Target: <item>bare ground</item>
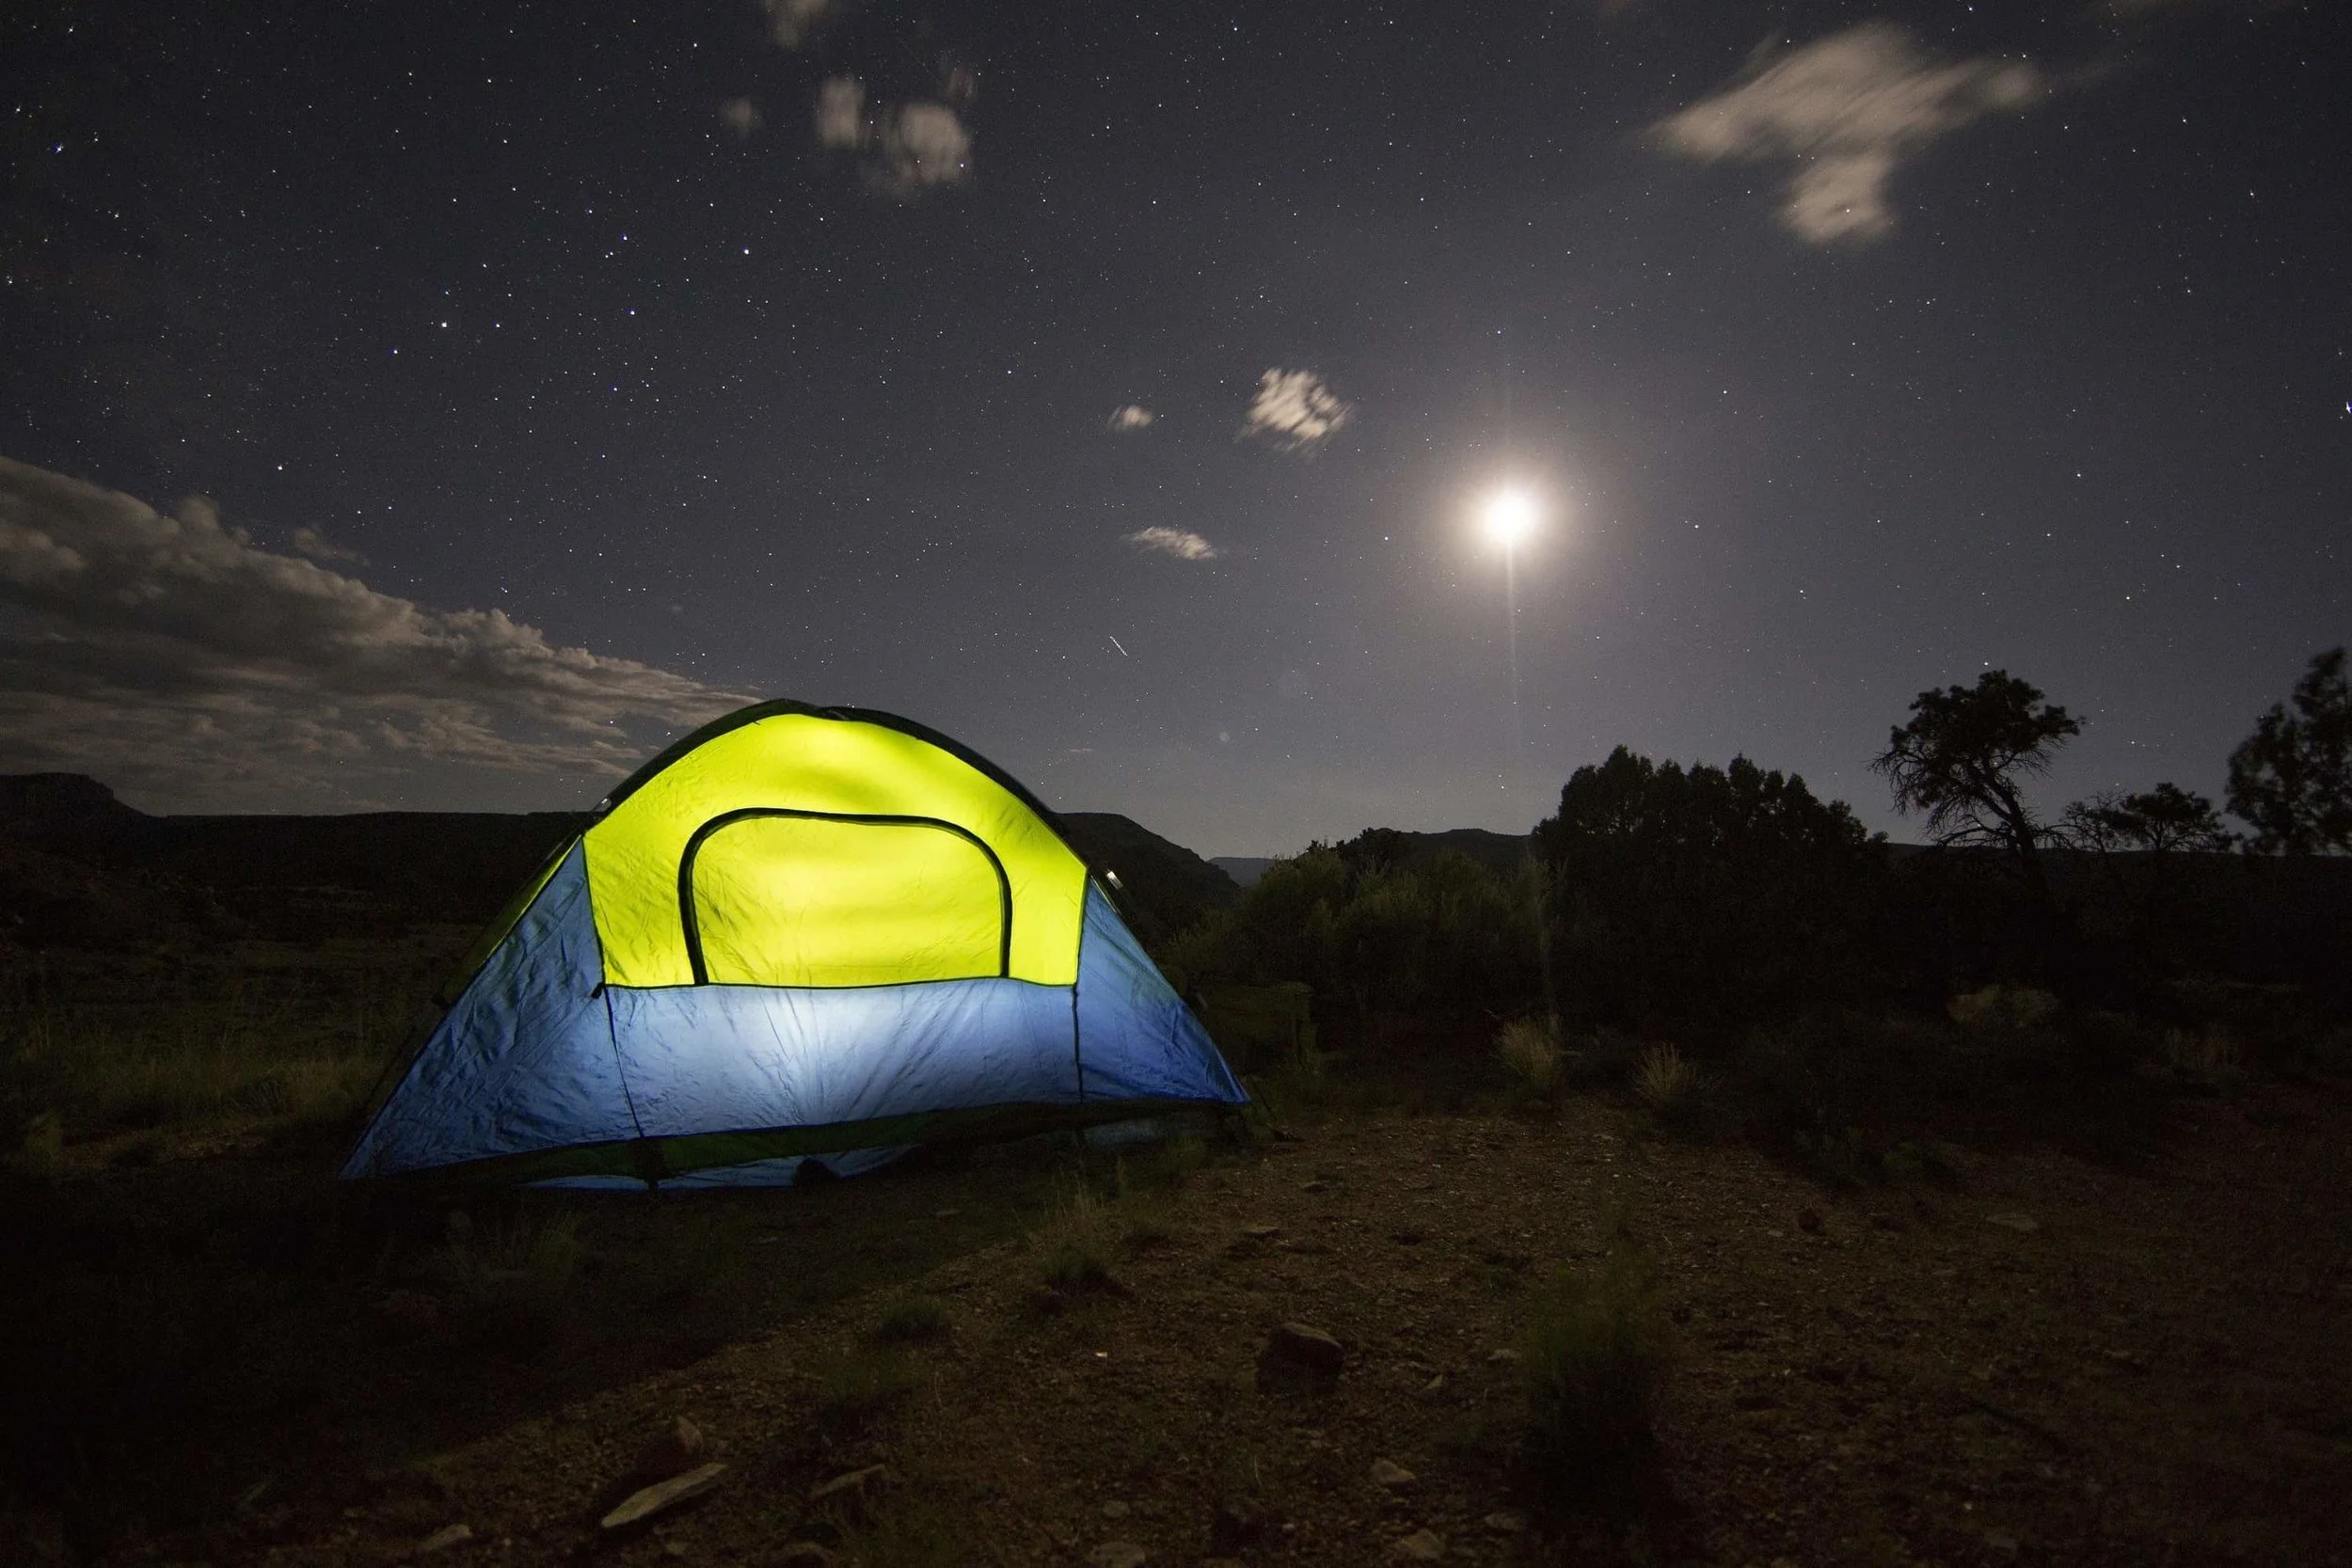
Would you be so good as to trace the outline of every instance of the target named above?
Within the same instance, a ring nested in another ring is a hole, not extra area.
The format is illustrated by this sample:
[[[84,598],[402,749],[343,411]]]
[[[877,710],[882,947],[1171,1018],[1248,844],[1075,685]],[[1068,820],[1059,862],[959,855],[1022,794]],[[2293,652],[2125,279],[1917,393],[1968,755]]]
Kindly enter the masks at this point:
[[[1082,1563],[1129,1543],[1154,1562],[1375,1563],[1435,1539],[1445,1561],[1778,1564],[2352,1562],[2341,1505],[2352,1487],[2352,1121],[2343,1089],[2299,1085],[2165,1101],[2130,1153],[2093,1157],[2018,1139],[1935,1143],[1920,1177],[1887,1186],[1835,1190],[1737,1140],[1670,1141],[1628,1111],[1587,1098],[1543,1116],[1370,1117],[1331,1121],[1300,1140],[1222,1148],[1164,1201],[1125,1207],[1151,1222],[1116,1255],[1120,1290],[1042,1306],[1032,1227],[1069,1172],[1016,1155],[789,1193],[525,1207],[530,1225],[576,1215],[589,1262],[560,1306],[506,1336],[454,1329],[450,1290],[378,1259],[322,1288],[333,1326],[289,1327],[284,1354],[326,1363],[223,1423],[216,1409],[173,1407],[186,1440],[139,1450],[142,1464],[200,1471],[208,1502],[128,1525],[87,1548],[116,1561],[381,1565],[461,1523],[469,1534],[425,1561],[766,1564],[829,1524],[806,1498],[825,1480],[877,1463],[898,1480],[840,1555],[866,1562]],[[1657,1256],[1680,1349],[1648,1468],[1590,1509],[1549,1513],[1513,1482],[1519,1391],[1507,1352],[1547,1272],[1594,1262],[1620,1225]],[[646,1441],[684,1414],[729,1470],[706,1497],[627,1537],[597,1530]],[[1253,1366],[1272,1326],[1317,1324],[1345,1345],[1345,1369],[1329,1393],[1260,1393]],[[945,1307],[946,1336],[899,1352],[869,1346],[877,1316],[911,1292]],[[907,1391],[844,1410],[843,1369],[906,1372]],[[120,1178],[182,1190],[221,1180],[226,1157]],[[45,1502],[19,1516],[31,1550],[62,1555],[71,1536]],[[1376,1485],[1377,1460],[1413,1471],[1410,1486]]]

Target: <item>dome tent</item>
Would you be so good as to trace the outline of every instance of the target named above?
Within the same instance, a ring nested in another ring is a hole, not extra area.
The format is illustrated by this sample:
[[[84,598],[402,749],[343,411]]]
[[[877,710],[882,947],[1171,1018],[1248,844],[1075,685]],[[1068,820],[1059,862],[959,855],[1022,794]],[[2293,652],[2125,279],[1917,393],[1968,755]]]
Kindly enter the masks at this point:
[[[346,1180],[438,1173],[584,1186],[759,1184],[788,1180],[810,1155],[844,1173],[873,1166],[902,1147],[951,1136],[999,1136],[1245,1101],[1235,1078],[1034,797],[990,763],[922,725],[884,713],[777,701],[738,710],[673,745],[615,790],[485,935],[439,999],[442,1009],[383,1093],[342,1173]]]

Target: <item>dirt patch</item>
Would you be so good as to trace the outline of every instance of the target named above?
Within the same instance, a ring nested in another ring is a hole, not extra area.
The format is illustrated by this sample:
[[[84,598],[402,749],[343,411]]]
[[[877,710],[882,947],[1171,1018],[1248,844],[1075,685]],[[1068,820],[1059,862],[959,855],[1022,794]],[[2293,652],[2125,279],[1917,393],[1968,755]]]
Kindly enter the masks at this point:
[[[1371,1563],[1439,1550],[1439,1561],[2319,1563],[2348,1561],[2338,1508],[2352,1480],[2352,1362],[2341,1346],[2352,1289],[2352,1127],[2342,1092],[2305,1085],[2176,1103],[2153,1157],[2105,1164],[2042,1148],[1940,1146],[1933,1178],[1835,1192],[1737,1143],[1702,1147],[1660,1138],[1626,1111],[1585,1100],[1546,1117],[1361,1117],[1290,1141],[1225,1149],[1146,1205],[1116,1200],[1116,1289],[1041,1300],[1037,1227],[1075,1174],[1034,1159],[915,1171],[814,1191],[568,1207],[599,1257],[672,1249],[664,1265],[625,1260],[562,1288],[567,1363],[453,1343],[377,1282],[353,1289],[374,1305],[342,1343],[361,1399],[247,1410],[244,1443],[205,1471],[205,1518],[106,1541],[110,1560],[377,1565],[442,1538],[429,1560],[766,1563],[806,1538],[864,1562],[1081,1562],[1129,1545],[1156,1562]],[[1520,1395],[1511,1357],[1531,1291],[1549,1269],[1594,1264],[1621,1227],[1656,1257],[1679,1345],[1649,1472],[1612,1505],[1547,1516],[1511,1481]],[[727,1472],[706,1496],[618,1540],[596,1524],[652,1437],[690,1417]],[[1334,1383],[1261,1386],[1260,1353],[1285,1322],[1326,1330],[1345,1354]],[[886,1465],[854,1517],[807,1499],[827,1481]],[[848,1377],[876,1391],[845,1419],[819,1418],[820,1399]],[[874,1330],[914,1317],[931,1326],[918,1337]],[[171,1178],[191,1189],[218,1178],[199,1164]],[[643,1352],[671,1323],[666,1366]],[[675,1300],[633,1298],[705,1279]]]

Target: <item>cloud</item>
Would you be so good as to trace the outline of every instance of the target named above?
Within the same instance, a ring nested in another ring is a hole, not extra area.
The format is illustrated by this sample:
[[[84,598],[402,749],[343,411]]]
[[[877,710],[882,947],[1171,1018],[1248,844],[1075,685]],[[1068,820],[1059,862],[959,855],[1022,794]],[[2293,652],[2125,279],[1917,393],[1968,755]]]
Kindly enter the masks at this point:
[[[1897,226],[1886,190],[1898,163],[1937,138],[1991,112],[2021,109],[2047,91],[2046,78],[2029,60],[1986,56],[1944,64],[1920,55],[1900,26],[1876,22],[1860,24],[1752,68],[1743,80],[1660,121],[1652,131],[1670,151],[1704,161],[1791,162],[1796,166],[1780,215],[1786,227],[1813,244],[1882,239]]]
[[[921,102],[885,108],[876,117],[866,112],[866,87],[858,77],[846,75],[829,79],[820,86],[814,119],[820,146],[867,153],[866,173],[876,183],[903,196],[926,186],[959,183],[969,176],[971,137],[953,109],[943,103]]]
[[[294,529],[291,541],[296,552],[312,560],[324,562],[341,562],[366,564],[366,557],[357,550],[334,544],[320,531],[313,527],[306,525]]]
[[[969,174],[971,138],[953,109],[943,103],[916,103],[902,106],[885,118],[880,135],[880,172],[884,183],[902,192],[928,185],[961,183]]]
[[[778,45],[787,49],[799,49],[832,8],[832,0],[761,0],[769,18],[771,35]]]
[[[1242,434],[1263,436],[1288,451],[1310,448],[1343,427],[1352,415],[1352,406],[1341,401],[1319,376],[1309,371],[1286,371],[1277,368],[1263,372]]]
[[[264,549],[222,523],[211,503],[192,500],[169,516],[127,495],[0,457],[0,768],[76,768],[157,800],[283,809],[289,801],[371,799],[409,789],[422,770],[610,780],[635,765],[650,748],[621,726],[675,730],[725,712],[743,699],[690,677],[562,645],[501,610],[434,611],[311,561]]]
[[[748,97],[739,97],[728,101],[721,105],[720,114],[723,120],[738,136],[747,138],[761,128],[764,123],[764,117],[755,103]]]
[[[1108,419],[1107,428],[1115,432],[1130,432],[1142,429],[1154,422],[1156,416],[1150,410],[1133,404],[1117,408]]]
[[[1126,536],[1129,542],[1141,549],[1195,562],[1215,559],[1220,552],[1200,533],[1171,527],[1154,526]]]
[[[840,76],[826,80],[819,87],[815,119],[819,144],[824,147],[855,150],[866,145],[869,132],[864,109],[866,87],[856,76]]]

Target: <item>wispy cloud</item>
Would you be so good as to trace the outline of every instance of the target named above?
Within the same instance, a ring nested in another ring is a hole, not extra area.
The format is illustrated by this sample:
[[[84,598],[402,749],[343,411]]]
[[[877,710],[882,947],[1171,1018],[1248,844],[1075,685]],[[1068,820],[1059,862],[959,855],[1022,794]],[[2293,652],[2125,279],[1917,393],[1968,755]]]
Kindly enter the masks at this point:
[[[1154,422],[1156,417],[1151,410],[1133,404],[1117,408],[1107,420],[1107,427],[1114,432],[1131,432],[1142,429]]]
[[[290,540],[296,552],[314,561],[366,564],[366,557],[358,550],[333,543],[317,528],[307,525],[295,528]]]
[[[747,97],[738,97],[721,104],[720,113],[723,122],[739,137],[747,138],[760,129],[764,123],[764,116],[755,102]]]
[[[1942,64],[1917,52],[1903,28],[1875,21],[1850,28],[1754,67],[1740,82],[1671,116],[1653,128],[1661,144],[1675,153],[1708,161],[1788,162],[1795,166],[1781,214],[1785,226],[1813,244],[1880,239],[1896,228],[1887,184],[1899,163],[1938,138],[1991,112],[2022,109],[2048,90],[2045,77],[2029,60],[1986,56]]]
[[[621,774],[648,750],[620,726],[627,718],[675,729],[719,715],[742,699],[688,676],[549,642],[544,633],[498,610],[437,611],[380,592],[311,560],[261,548],[199,499],[167,515],[127,495],[0,457],[0,768],[76,768],[165,803],[259,806],[399,795],[421,768],[603,779]]]
[[[769,19],[771,35],[777,44],[787,49],[797,49],[804,43],[833,6],[833,0],[761,0]]]
[[[1220,552],[1200,533],[1171,527],[1156,526],[1142,530],[1127,536],[1129,542],[1141,549],[1195,562],[1215,559]]]
[[[1314,446],[1345,425],[1352,414],[1352,406],[1339,399],[1318,374],[1308,371],[1290,371],[1275,368],[1263,372],[1244,426],[1243,435],[1262,436],[1287,450],[1299,450]]]

